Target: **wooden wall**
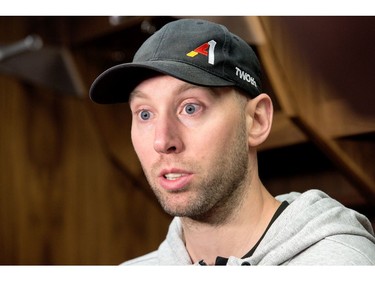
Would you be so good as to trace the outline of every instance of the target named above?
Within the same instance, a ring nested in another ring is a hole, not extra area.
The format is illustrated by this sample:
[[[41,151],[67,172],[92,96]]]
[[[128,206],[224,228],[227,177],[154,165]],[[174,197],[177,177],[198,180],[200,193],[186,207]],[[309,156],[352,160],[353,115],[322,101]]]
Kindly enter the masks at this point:
[[[124,121],[117,116],[126,116],[123,106],[100,114],[100,108],[95,112],[95,105],[86,98],[77,98],[25,83],[6,75],[0,75],[0,264],[36,265],[55,264],[116,264],[156,248],[164,238],[170,218],[163,213],[154,199],[133,179],[128,177],[108,152],[96,120],[110,130],[112,124]],[[128,146],[123,144],[124,149],[118,148],[126,159]],[[115,138],[118,143],[129,143],[129,139]],[[123,123],[123,129],[127,130],[128,125]],[[139,165],[135,162],[135,169],[139,169]]]
[[[312,186],[318,186],[340,201],[353,206],[364,203],[371,211],[375,203],[375,166],[371,164],[370,159],[375,156],[374,134],[375,130],[375,99],[371,82],[374,72],[372,66],[375,61],[372,51],[375,46],[368,38],[374,35],[375,18],[371,17],[260,17],[260,21],[264,31],[265,39],[258,47],[266,70],[281,108],[278,114],[292,122],[285,127],[293,127],[303,134],[316,150],[315,154],[322,154],[320,160],[307,152],[305,160],[306,171],[319,171],[312,182]],[[273,137],[274,140],[281,137],[280,128]],[[293,143],[304,143],[298,135]],[[281,121],[276,118],[276,129]],[[323,165],[323,169],[313,165]],[[306,162],[316,163],[312,165]]]

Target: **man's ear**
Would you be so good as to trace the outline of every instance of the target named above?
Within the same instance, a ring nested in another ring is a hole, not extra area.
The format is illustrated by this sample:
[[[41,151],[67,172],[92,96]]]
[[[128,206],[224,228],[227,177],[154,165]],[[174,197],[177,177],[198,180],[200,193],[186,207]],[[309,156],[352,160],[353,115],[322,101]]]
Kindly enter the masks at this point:
[[[248,139],[250,147],[256,147],[263,143],[267,138],[270,132],[272,124],[273,114],[273,106],[271,98],[266,94],[263,93],[248,101],[247,108],[248,132]]]

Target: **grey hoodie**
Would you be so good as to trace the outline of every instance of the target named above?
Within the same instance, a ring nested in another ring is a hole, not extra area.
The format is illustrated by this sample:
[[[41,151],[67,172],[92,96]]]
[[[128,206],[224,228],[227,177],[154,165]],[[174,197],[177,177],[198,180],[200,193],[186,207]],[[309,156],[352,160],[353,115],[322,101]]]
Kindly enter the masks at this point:
[[[286,201],[290,204],[272,224],[251,257],[242,259],[238,257],[230,256],[226,265],[240,265],[246,262],[251,265],[375,265],[375,241],[374,232],[370,223],[366,217],[353,210],[347,208],[318,189],[301,193],[294,192],[276,197],[279,201]],[[156,251],[123,263],[123,265],[191,265],[192,263],[188,253],[185,248],[181,222],[180,218],[176,217],[172,221],[166,238]]]

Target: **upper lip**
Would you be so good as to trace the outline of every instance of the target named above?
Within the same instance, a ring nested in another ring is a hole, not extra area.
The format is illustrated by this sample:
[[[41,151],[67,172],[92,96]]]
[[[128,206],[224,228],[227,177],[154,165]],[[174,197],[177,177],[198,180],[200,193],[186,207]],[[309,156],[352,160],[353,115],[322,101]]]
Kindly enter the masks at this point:
[[[174,168],[170,169],[164,169],[159,173],[159,177],[165,177],[166,174],[185,174],[183,175],[191,174],[191,172],[186,171],[186,170]]]

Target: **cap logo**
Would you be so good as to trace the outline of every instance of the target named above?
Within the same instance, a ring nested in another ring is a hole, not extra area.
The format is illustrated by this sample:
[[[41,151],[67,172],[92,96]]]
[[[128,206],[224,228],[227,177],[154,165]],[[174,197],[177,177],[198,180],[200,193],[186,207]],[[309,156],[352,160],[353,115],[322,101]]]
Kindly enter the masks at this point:
[[[240,77],[239,78],[244,80],[244,81],[248,82],[252,85],[257,88],[257,84],[254,78],[255,77],[253,77],[249,74],[237,67],[235,67],[236,71],[236,76]]]
[[[216,41],[212,40],[210,40],[210,41],[203,44],[198,47],[192,51],[188,52],[190,53],[185,54],[190,57],[194,57],[198,55],[199,54],[201,54],[208,57],[208,63],[214,65],[215,57],[214,50],[216,45]],[[208,52],[207,50],[208,48]]]

